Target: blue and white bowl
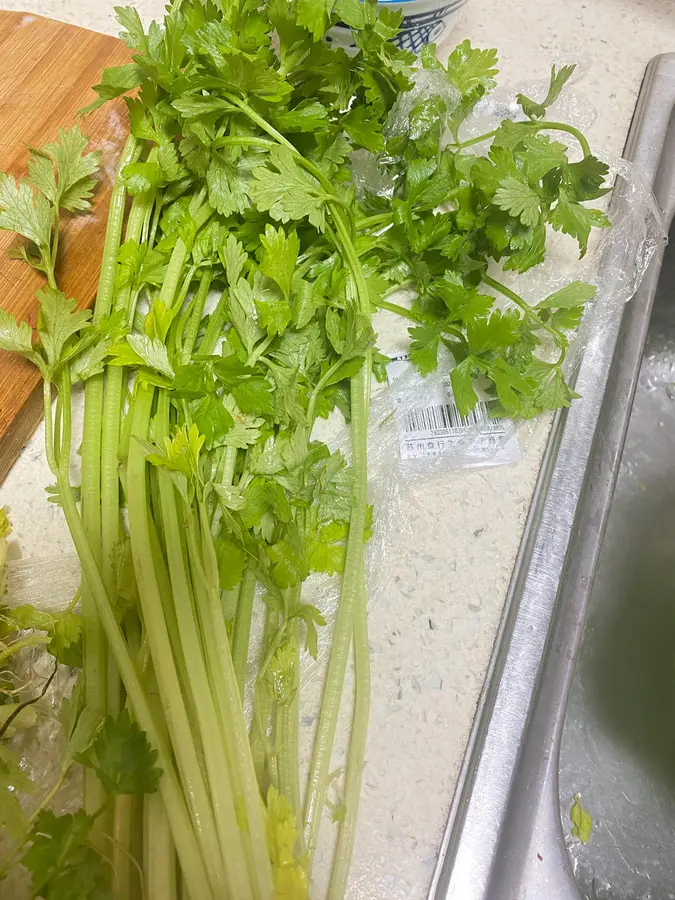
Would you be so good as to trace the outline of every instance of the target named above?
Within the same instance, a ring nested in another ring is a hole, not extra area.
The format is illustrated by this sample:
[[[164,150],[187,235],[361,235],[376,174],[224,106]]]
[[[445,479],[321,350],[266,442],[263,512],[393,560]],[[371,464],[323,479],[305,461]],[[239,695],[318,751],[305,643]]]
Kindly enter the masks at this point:
[[[444,31],[454,25],[468,0],[398,0],[398,2],[379,2],[378,6],[401,11],[404,16],[400,31],[393,41],[402,48],[418,54],[424,45],[438,41]],[[337,25],[328,32],[327,39],[348,51],[356,49],[349,27]]]

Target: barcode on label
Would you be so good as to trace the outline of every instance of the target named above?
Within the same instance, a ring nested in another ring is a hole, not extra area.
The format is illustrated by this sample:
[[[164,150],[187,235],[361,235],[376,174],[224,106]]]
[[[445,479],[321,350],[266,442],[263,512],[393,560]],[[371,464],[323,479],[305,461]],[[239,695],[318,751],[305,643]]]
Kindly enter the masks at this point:
[[[473,411],[469,412],[466,416],[462,416],[454,403],[448,403],[411,410],[404,415],[404,426],[407,433],[432,433],[462,430],[478,426],[483,430],[501,434],[504,430],[504,424],[497,419],[490,419],[486,402],[479,401]]]

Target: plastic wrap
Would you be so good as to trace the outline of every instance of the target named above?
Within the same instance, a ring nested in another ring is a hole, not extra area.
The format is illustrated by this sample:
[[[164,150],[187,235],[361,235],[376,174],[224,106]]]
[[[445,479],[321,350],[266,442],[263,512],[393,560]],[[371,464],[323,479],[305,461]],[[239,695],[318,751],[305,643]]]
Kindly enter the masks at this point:
[[[415,140],[421,135],[415,133],[410,124],[410,115],[414,107],[425,101],[440,97],[445,101],[448,110],[452,110],[457,104],[460,97],[459,93],[450,83],[446,75],[438,71],[420,68],[415,71],[415,83],[413,89],[400,95],[389,114],[383,133],[387,139],[406,133]]]
[[[63,609],[69,604],[78,588],[81,576],[81,570],[78,557],[74,554],[61,556],[54,559],[34,560],[15,560],[8,562],[6,569],[6,595],[4,602],[13,607],[25,604],[32,604],[44,612],[55,612]]]
[[[82,802],[82,776],[80,767],[75,766],[58,790],[54,790],[59,778],[65,743],[60,717],[63,699],[71,695],[78,677],[78,671],[62,665],[55,666],[54,658],[42,647],[31,647],[20,650],[13,658],[11,668],[4,668],[0,674],[0,691],[13,703],[21,703],[38,697],[37,701],[26,707],[17,719],[16,727],[10,726],[3,739],[3,747],[11,752],[20,762],[21,769],[33,785],[21,795],[24,814],[30,818],[49,794],[53,793],[53,806],[61,813],[72,813],[80,807]],[[2,895],[20,900],[29,894],[29,878],[22,866],[13,866],[2,884]],[[7,859],[13,845],[4,831],[0,836],[0,859]],[[26,635],[20,633],[17,640]]]

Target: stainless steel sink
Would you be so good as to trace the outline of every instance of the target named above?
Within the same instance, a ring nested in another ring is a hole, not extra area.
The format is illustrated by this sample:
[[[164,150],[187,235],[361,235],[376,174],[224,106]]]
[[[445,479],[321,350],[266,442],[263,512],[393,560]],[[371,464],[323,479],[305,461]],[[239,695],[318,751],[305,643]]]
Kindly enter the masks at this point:
[[[510,589],[502,625],[451,812],[430,894],[435,900],[675,900],[675,249],[658,249],[638,290],[625,309],[607,309],[601,326],[593,329],[576,373],[576,387],[584,400],[559,414],[554,423]],[[675,212],[675,53],[653,59],[647,70],[625,151],[655,195],[668,228]],[[570,835],[569,811],[576,792],[595,822],[590,842],[586,847]],[[622,256],[604,259],[601,285],[633,265],[630,246]],[[618,222],[631,201],[619,183],[612,207]]]
[[[675,896],[675,247],[671,244],[665,256],[651,318],[623,455],[590,600],[586,627],[570,693],[560,760],[560,797],[565,825],[574,794],[578,792],[595,825],[588,846],[573,840],[569,845],[581,894],[590,900],[673,900]]]

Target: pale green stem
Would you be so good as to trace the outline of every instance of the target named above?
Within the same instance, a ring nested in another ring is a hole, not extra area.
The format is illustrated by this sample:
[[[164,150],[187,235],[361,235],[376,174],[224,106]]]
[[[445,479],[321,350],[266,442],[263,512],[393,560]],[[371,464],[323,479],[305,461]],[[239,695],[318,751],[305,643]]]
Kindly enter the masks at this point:
[[[135,797],[131,795],[123,795],[115,797],[112,833],[112,863],[115,874],[115,881],[116,893],[120,900],[132,897],[134,883],[137,881],[137,872],[130,857],[132,850],[133,819],[135,812]]]
[[[353,450],[354,496],[345,567],[322,703],[310,767],[309,781],[305,802],[305,840],[311,861],[316,846],[323,808],[325,803],[332,750],[334,743],[339,709],[353,629],[354,613],[363,586],[364,558],[363,542],[366,523],[367,493],[367,448],[366,367],[352,378],[352,440]]]
[[[195,297],[195,301],[190,320],[185,331],[181,355],[181,362],[185,366],[189,361],[193,351],[200,323],[203,315],[205,303],[209,292],[213,276],[212,269],[207,269],[202,274],[198,290]]]
[[[145,795],[144,804],[144,858],[143,862],[144,882],[144,900],[177,900],[177,883],[176,850],[161,794]]]
[[[186,710],[165,617],[163,600],[154,565],[149,516],[147,484],[147,463],[140,444],[133,437],[147,440],[154,389],[139,384],[133,410],[132,437],[127,465],[127,496],[132,554],[143,618],[164,712],[178,766],[192,813],[193,826],[203,848],[210,884],[218,894],[226,890],[227,880],[218,840],[210,798],[203,777]]]
[[[229,485],[233,483],[234,475],[236,467],[238,450],[232,447],[227,447],[223,454],[215,474],[214,480],[214,484]],[[214,539],[217,537],[222,515],[221,501],[217,501],[213,511],[211,526],[211,534]]]
[[[208,515],[200,502],[199,517],[203,558],[194,545],[191,550],[191,562],[193,566],[193,576],[202,589],[195,592],[202,623],[202,633],[211,680],[211,687],[220,715],[220,722],[229,724],[223,736],[232,773],[237,773],[248,824],[250,837],[252,873],[257,886],[256,897],[272,898],[272,877],[266,846],[265,823],[249,745],[247,731],[237,684],[223,612],[218,581],[218,563],[210,532]],[[192,539],[194,529],[188,528],[188,540]]]
[[[69,482],[61,477],[58,484],[64,513],[74,544],[82,565],[87,584],[107,638],[110,643],[132,708],[140,728],[145,731],[151,744],[157,752],[157,764],[163,771],[160,787],[185,876],[193,896],[211,900],[220,900],[220,895],[212,890],[206,875],[207,865],[197,842],[171,753],[153,713],[135,664],[131,657],[107,596],[98,565],[86,535]]]
[[[532,120],[528,123],[532,128],[532,132],[549,130],[554,131],[560,131],[571,134],[578,142],[584,158],[591,155],[590,145],[582,133],[575,127],[565,123],[546,121],[536,121]],[[493,130],[463,142],[456,143],[449,145],[456,150],[461,150],[494,138],[497,134],[497,130]]]
[[[81,485],[81,507],[84,530],[97,563],[101,558],[101,454],[104,375],[98,374],[87,380],[85,387],[85,405],[82,444]],[[113,298],[117,255],[121,239],[125,211],[126,187],[121,175],[124,166],[135,161],[141,152],[141,142],[131,135],[122,152],[111,195],[100,277],[93,317],[94,325],[111,312]],[[89,709],[96,709],[105,714],[107,704],[106,653],[105,639],[90,592],[84,584],[82,600],[85,688],[85,699]],[[87,767],[85,771],[84,794],[84,808],[90,815],[98,811],[105,798],[105,793],[94,771]]]
[[[227,723],[220,723],[212,696],[200,637],[194,613],[194,600],[188,576],[188,560],[183,548],[182,535],[184,515],[179,517],[177,498],[173,484],[166,472],[159,471],[159,484],[162,515],[167,546],[167,555],[173,593],[181,650],[187,662],[186,688],[190,693],[203,748],[206,768],[211,791],[220,843],[226,860],[229,889],[232,898],[249,896],[251,889],[244,863],[244,851],[236,814],[235,789],[230,780],[228,768],[223,766],[224,750],[221,734]],[[158,440],[162,440],[168,433],[168,396],[163,391],[159,401],[156,423]]]
[[[300,853],[304,852],[304,836],[302,830],[302,808],[299,773],[299,721],[300,699],[300,652],[298,638],[298,620],[295,616],[288,622],[288,638],[293,649],[294,657],[293,680],[293,695],[289,703],[277,705],[277,730],[276,753],[278,768],[278,788],[292,806],[300,836]],[[299,598],[299,589],[295,593]]]
[[[228,291],[226,288],[221,295],[215,309],[209,319],[204,336],[198,348],[198,352],[202,355],[211,355],[215,348],[217,342],[222,333],[226,318],[226,314],[228,297]]]
[[[264,776],[265,762],[267,754],[269,722],[272,705],[272,698],[269,686],[265,679],[257,678],[254,696],[254,715],[251,730],[251,748],[256,776],[262,792],[264,788]],[[267,612],[260,658],[261,664],[267,657],[270,645],[279,628],[279,613],[267,607]]]
[[[115,597],[117,590],[116,556],[119,552],[120,540],[120,513],[119,454],[120,431],[123,397],[127,378],[125,368],[112,366],[106,369],[104,402],[102,418],[101,465],[101,522],[102,544],[101,567],[108,596]],[[147,212],[147,201],[140,196],[133,199],[125,235],[126,241],[139,242]],[[107,695],[108,709],[111,715],[117,715],[121,707],[121,682],[108,648],[107,671]],[[115,301],[115,308],[128,310],[131,302],[132,287],[128,286],[119,293]],[[119,847],[113,846],[113,863],[121,856]],[[129,862],[120,859],[121,870],[129,871]],[[123,875],[118,870],[118,884],[123,891]],[[121,831],[121,824],[116,828]]]
[[[353,501],[342,586],[318,726],[312,755],[304,810],[305,838],[311,864],[316,845],[327,792],[331,757],[334,744],[338,716],[353,629],[355,607],[358,602],[365,581],[364,570],[364,537],[366,522],[368,482],[367,449],[368,421],[372,357],[369,351],[363,368],[350,380],[352,421],[351,428],[354,479]],[[336,213],[334,219],[338,236],[355,282],[360,310],[365,315],[370,315],[370,300],[363,272],[346,227],[340,215]]]
[[[14,656],[22,650],[31,647],[39,646],[48,643],[51,639],[48,635],[36,634],[30,634],[23,638],[19,639],[0,652],[0,665],[4,665]]]
[[[365,583],[357,600],[354,617],[354,647],[355,691],[354,710],[345,783],[344,814],[339,826],[338,846],[335,855],[328,896],[328,900],[343,900],[346,894],[350,867],[355,841],[358,808],[364,765],[370,705],[370,654],[369,650]]]
[[[256,582],[255,574],[248,568],[245,573],[239,589],[239,597],[236,612],[232,645],[232,656],[237,684],[242,703],[244,698],[251,625]]]
[[[254,349],[247,362],[250,367],[254,367],[258,362],[258,361],[264,354],[275,338],[275,335],[268,335],[265,339],[260,342]]]

